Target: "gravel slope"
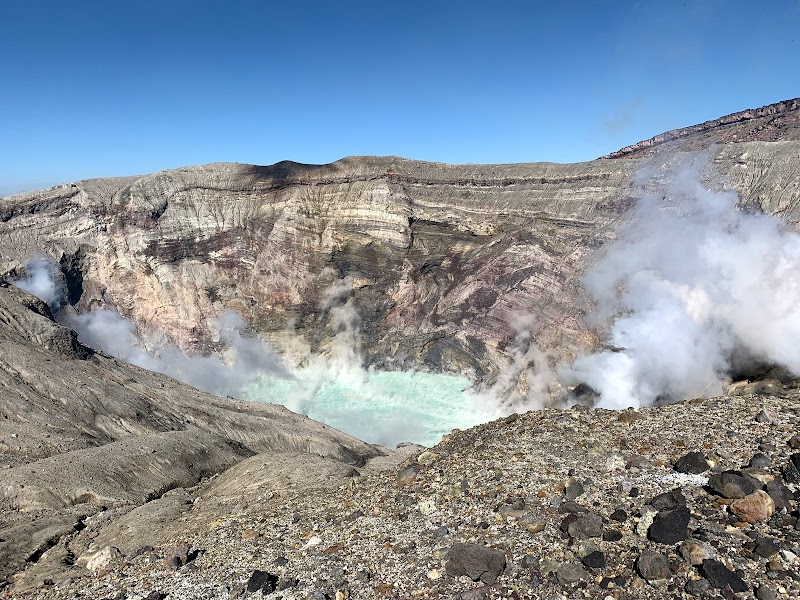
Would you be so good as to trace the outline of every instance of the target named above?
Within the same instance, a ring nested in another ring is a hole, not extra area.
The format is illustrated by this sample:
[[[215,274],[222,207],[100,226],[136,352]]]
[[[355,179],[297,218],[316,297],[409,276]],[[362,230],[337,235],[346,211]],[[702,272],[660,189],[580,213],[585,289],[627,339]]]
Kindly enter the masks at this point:
[[[193,518],[193,510],[181,517],[184,531],[167,542],[124,557],[111,551],[112,560],[94,573],[76,567],[61,580],[20,597],[59,598],[246,598],[248,581],[258,597],[283,598],[702,598],[795,598],[800,596],[800,533],[797,529],[797,478],[785,488],[778,483],[799,475],[786,466],[800,444],[800,394],[795,384],[769,380],[736,388],[740,395],[623,412],[584,409],[548,410],[511,417],[450,435],[432,450],[417,451],[398,468],[362,475],[343,486],[312,491],[243,489],[243,497],[221,500],[213,523]],[[753,463],[748,475],[767,491],[749,490],[767,512],[744,512],[741,501],[724,497],[708,486],[709,477]],[[702,453],[711,467],[701,474],[678,473],[673,465],[692,450]],[[484,551],[458,543],[474,544],[501,552],[506,564],[501,572]],[[688,526],[679,524],[681,513],[688,515]],[[199,492],[196,507],[209,500]],[[677,488],[678,494],[654,498]]]

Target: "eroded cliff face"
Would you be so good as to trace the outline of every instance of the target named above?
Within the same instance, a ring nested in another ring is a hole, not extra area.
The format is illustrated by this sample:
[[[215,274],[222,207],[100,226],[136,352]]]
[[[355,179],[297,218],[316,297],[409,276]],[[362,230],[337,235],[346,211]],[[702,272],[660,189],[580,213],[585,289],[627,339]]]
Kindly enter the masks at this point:
[[[297,358],[298,338],[313,352],[328,352],[337,327],[328,309],[349,299],[357,313],[365,363],[388,368],[417,367],[463,373],[489,382],[508,363],[521,316],[533,318],[533,340],[557,362],[591,346],[595,338],[582,320],[586,308],[579,277],[601,256],[603,246],[614,237],[634,202],[632,177],[644,164],[658,173],[670,160],[603,160],[577,164],[449,165],[392,158],[359,157],[317,167],[284,162],[265,168],[227,163],[183,168],[138,178],[90,180],[5,198],[0,205],[0,272],[17,273],[27,259],[43,252],[61,263],[70,301],[82,311],[95,304],[111,304],[147,332],[152,345],[169,338],[184,348],[206,351],[215,347],[212,320],[226,307],[240,312],[258,333]],[[800,142],[734,144],[714,147],[706,175],[738,190],[745,206],[780,215],[793,225],[799,220]],[[350,291],[331,296],[331,286]]]

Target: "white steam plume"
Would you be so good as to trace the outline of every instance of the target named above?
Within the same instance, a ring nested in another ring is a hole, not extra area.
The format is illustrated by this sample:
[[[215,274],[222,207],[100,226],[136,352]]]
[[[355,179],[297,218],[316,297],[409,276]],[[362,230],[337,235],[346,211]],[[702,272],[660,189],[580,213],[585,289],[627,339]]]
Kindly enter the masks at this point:
[[[14,282],[15,286],[28,292],[48,304],[54,314],[63,304],[64,291],[56,284],[56,273],[60,271],[53,261],[45,257],[37,257],[30,260],[25,266],[25,278]]]
[[[599,393],[598,407],[621,408],[720,393],[724,380],[741,358],[784,367],[795,375],[800,375],[800,238],[775,217],[736,210],[737,195],[732,191],[711,192],[701,185],[700,170],[706,161],[697,158],[690,166],[668,172],[665,196],[644,193],[636,206],[632,220],[605,256],[586,276],[583,284],[595,303],[597,323],[614,317],[604,350],[578,359],[562,375],[568,384],[585,383]]]
[[[66,304],[57,282],[58,267],[50,259],[38,258],[26,264],[26,278],[12,283],[48,303],[59,321],[75,330],[81,342],[95,349],[140,367],[165,374],[202,390],[220,395],[238,396],[243,387],[267,372],[280,377],[292,377],[273,350],[261,338],[244,336],[245,322],[235,311],[222,311],[214,325],[219,338],[226,346],[222,354],[202,355],[189,355],[173,344],[165,344],[152,351],[147,350],[133,323],[122,316],[113,308],[98,308],[78,314],[68,310],[57,311]]]
[[[534,316],[529,315],[517,315],[512,323],[516,335],[509,351],[510,364],[500,371],[493,384],[487,388],[477,392],[478,396],[485,405],[493,409],[497,417],[506,416],[510,413],[541,409],[549,399],[551,385],[558,379],[550,367],[548,357],[534,341],[532,330],[535,324]]]
[[[162,373],[191,385],[201,390],[221,395],[239,396],[241,389],[266,371],[281,377],[291,377],[290,373],[282,364],[275,352],[261,338],[244,336],[245,321],[234,311],[223,311],[214,324],[216,332],[226,347],[221,354],[201,355],[188,354],[173,344],[164,344],[152,351],[147,351],[132,322],[124,318],[114,309],[102,308],[79,314],[68,314],[64,316],[64,323],[74,329],[82,342],[122,360],[146,369]]]

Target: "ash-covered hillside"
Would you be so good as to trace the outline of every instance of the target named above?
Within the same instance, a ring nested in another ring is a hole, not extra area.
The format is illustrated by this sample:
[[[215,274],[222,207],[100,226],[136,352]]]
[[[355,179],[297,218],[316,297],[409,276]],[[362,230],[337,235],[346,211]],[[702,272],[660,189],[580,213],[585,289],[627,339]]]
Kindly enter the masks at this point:
[[[267,168],[225,163],[191,167],[140,177],[82,181],[0,199],[0,574],[3,592],[14,597],[221,598],[501,598],[798,597],[800,456],[797,368],[800,154],[796,122],[787,117],[768,140],[737,142],[724,128],[797,113],[792,103],[669,138],[677,152],[576,164],[445,165],[394,158],[356,157],[321,166],[280,163]],[[527,412],[451,434],[431,450],[409,445],[392,450],[366,443],[279,407],[215,396],[123,362],[79,341],[67,325],[91,315],[114,315],[111,343],[134,331],[145,356],[176,357],[184,350],[230,357],[231,347],[218,323],[231,310],[288,360],[330,355],[346,334],[353,362],[388,369],[414,368],[469,375],[475,382],[508,386],[492,402],[517,397],[584,406]],[[617,411],[593,408],[617,403],[668,405]],[[43,261],[52,276],[41,287],[33,259]],[[50,306],[13,285],[46,295]]]

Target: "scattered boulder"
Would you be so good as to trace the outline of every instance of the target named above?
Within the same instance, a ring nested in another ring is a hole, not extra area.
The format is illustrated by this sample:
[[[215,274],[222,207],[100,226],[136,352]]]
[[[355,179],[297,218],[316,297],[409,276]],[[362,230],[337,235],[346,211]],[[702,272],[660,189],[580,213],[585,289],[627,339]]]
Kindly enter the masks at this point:
[[[249,579],[246,586],[247,592],[252,593],[260,591],[265,595],[276,591],[279,579],[279,577],[268,572],[259,570],[254,570]]]
[[[429,466],[439,458],[439,454],[429,450],[425,450],[419,455],[417,459],[418,463],[422,465]]]
[[[564,494],[568,501],[575,501],[577,498],[585,493],[585,489],[583,485],[580,481],[574,481],[566,486]]]
[[[570,514],[585,513],[589,512],[589,509],[573,501],[565,501],[560,504],[558,508],[558,512],[562,514]]]
[[[77,559],[77,564],[84,566],[88,570],[95,574],[101,573],[110,569],[119,561],[124,557],[121,552],[116,546],[106,546],[101,549],[94,552],[83,554]]]
[[[710,545],[695,539],[688,539],[679,546],[679,552],[682,558],[692,565],[697,566],[702,564],[704,560],[714,558],[714,552]]]
[[[711,467],[706,456],[700,452],[694,451],[689,453],[678,459],[674,465],[674,470],[681,473],[692,474],[700,474],[708,471]]]
[[[775,540],[768,538],[758,538],[756,541],[756,545],[753,551],[754,554],[763,558],[769,559],[780,551],[780,547]]]
[[[755,523],[768,520],[775,511],[775,504],[771,497],[764,491],[758,490],[743,498],[734,500],[730,506],[731,511],[739,517],[743,522],[750,523]]]
[[[468,576],[474,581],[481,581],[488,584],[493,584],[504,571],[506,564],[506,558],[504,553],[479,544],[467,543],[454,543],[448,553],[448,560],[445,566],[446,572],[454,576]]]
[[[645,551],[639,557],[636,562],[636,568],[642,578],[648,581],[661,580],[668,579],[672,577],[668,558],[663,554],[651,551]]]
[[[628,515],[626,511],[622,509],[615,509],[609,516],[609,518],[615,521],[622,522],[627,521]]]
[[[583,565],[589,568],[596,568],[600,569],[605,568],[606,564],[606,558],[602,551],[597,550],[592,552],[591,552],[582,559]]]
[[[736,499],[743,498],[756,490],[753,480],[739,471],[728,470],[710,477],[708,484],[714,492],[723,497],[729,499]]]
[[[800,484],[800,453],[793,453],[790,457],[783,471],[784,478],[787,483]]]
[[[609,542],[616,542],[621,540],[623,536],[619,531],[613,529],[609,529],[603,533],[602,540]]]
[[[767,586],[762,584],[756,590],[756,596],[757,600],[778,600],[778,596],[776,592],[771,588]]]
[[[696,597],[704,597],[712,591],[713,587],[706,579],[699,579],[695,580],[689,580],[684,587],[685,591],[689,594]]]
[[[780,477],[776,477],[766,483],[766,491],[774,502],[776,511],[787,510],[791,510],[791,502],[793,498],[793,494],[786,486],[782,478]]]
[[[398,472],[397,477],[397,483],[398,487],[403,487],[413,482],[416,478],[421,468],[419,464],[411,464]]]
[[[770,457],[763,453],[760,452],[753,455],[748,463],[748,467],[756,469],[762,469],[770,467],[772,463]]]
[[[733,592],[747,592],[749,588],[742,578],[736,573],[727,568],[724,564],[714,559],[705,559],[702,564],[702,570],[703,574],[714,587],[721,590],[729,589]]]
[[[598,537],[602,536],[603,532],[603,522],[602,518],[599,514],[591,513],[580,514],[573,522],[568,525],[567,530],[570,536],[576,539],[582,539]]]
[[[640,516],[635,528],[635,531],[640,537],[647,538],[649,530],[657,513],[652,507],[646,506]]]
[[[659,511],[663,511],[672,510],[686,505],[687,501],[680,488],[676,488],[674,489],[660,494],[654,497],[649,503],[652,506]]]
[[[556,576],[559,582],[563,585],[575,583],[582,580],[588,579],[590,575],[582,565],[575,563],[564,563],[557,568],[556,572]]]
[[[184,542],[179,542],[166,548],[164,562],[164,564],[176,569],[188,563],[190,554],[190,546]]]
[[[777,415],[773,411],[765,409],[762,409],[756,416],[756,421],[760,423],[772,425],[778,425],[780,421]]]
[[[648,531],[648,536],[650,540],[660,543],[671,545],[682,541],[687,538],[687,530],[690,518],[690,512],[687,507],[683,506],[671,510],[661,511],[656,514]]]

